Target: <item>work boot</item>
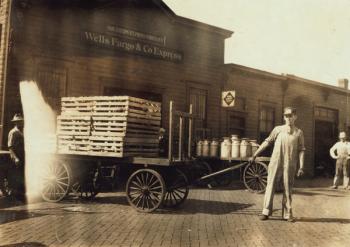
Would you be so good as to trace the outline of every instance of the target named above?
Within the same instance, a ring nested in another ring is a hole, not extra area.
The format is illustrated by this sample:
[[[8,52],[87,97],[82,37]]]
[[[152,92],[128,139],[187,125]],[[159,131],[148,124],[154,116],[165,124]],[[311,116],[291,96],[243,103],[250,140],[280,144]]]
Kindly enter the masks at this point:
[[[268,220],[268,216],[263,214],[261,215],[260,215],[259,219],[262,221]]]

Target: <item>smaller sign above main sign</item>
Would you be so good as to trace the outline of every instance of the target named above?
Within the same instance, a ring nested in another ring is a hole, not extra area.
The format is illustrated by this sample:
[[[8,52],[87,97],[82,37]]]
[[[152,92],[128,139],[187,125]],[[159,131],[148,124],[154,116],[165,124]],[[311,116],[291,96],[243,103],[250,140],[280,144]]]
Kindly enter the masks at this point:
[[[222,107],[233,107],[235,102],[235,91],[223,91],[222,94]]]
[[[151,44],[135,40],[127,39],[115,36],[88,31],[85,31],[82,35],[82,39],[92,45],[100,46],[106,48],[134,54],[143,55],[159,59],[167,60],[173,62],[177,63],[183,61],[183,53],[172,49]]]

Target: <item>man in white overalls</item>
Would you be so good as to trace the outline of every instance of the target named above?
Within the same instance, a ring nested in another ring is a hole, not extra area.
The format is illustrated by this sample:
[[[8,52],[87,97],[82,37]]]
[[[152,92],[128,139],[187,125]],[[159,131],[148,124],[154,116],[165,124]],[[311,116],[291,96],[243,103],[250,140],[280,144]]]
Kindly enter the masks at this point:
[[[336,163],[335,174],[334,180],[332,188],[337,189],[339,184],[341,173],[343,173],[343,183],[344,189],[350,189],[349,184],[349,172],[348,161],[350,152],[350,143],[346,141],[346,133],[344,132],[340,132],[339,135],[339,140],[338,142],[334,144],[330,150],[330,154],[333,159],[336,159]]]
[[[250,160],[252,163],[258,155],[266,148],[270,145],[274,144],[273,152],[270,161],[268,168],[268,172],[267,185],[264,199],[264,203],[261,217],[259,218],[262,220],[267,220],[270,215],[272,215],[273,205],[273,198],[277,183],[282,176],[283,180],[283,185],[282,214],[282,218],[290,222],[295,222],[292,213],[292,190],[297,167],[299,160],[299,168],[297,176],[302,176],[304,173],[304,153],[305,149],[303,132],[294,125],[297,117],[295,108],[289,107],[284,108],[284,115],[285,125],[278,126],[273,129],[270,135],[261,145]]]

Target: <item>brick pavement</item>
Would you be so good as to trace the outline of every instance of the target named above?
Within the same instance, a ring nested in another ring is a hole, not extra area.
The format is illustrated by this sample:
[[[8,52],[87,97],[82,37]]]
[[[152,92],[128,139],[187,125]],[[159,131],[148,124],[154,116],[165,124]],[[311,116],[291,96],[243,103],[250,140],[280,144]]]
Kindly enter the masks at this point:
[[[122,192],[99,194],[97,198],[91,202],[80,201],[72,198],[60,203],[53,204],[42,202],[26,205],[16,205],[0,197],[0,246],[143,246],[273,246],[350,246],[350,191],[339,190],[335,191],[324,187],[296,188],[293,203],[297,223],[289,223],[281,220],[281,195],[277,194],[275,200],[275,210],[271,220],[264,222],[259,221],[257,216],[261,210],[263,195],[253,194],[241,188],[231,188],[210,189],[191,189],[188,199],[182,207],[176,210],[160,210],[151,214],[138,213],[129,206]]]

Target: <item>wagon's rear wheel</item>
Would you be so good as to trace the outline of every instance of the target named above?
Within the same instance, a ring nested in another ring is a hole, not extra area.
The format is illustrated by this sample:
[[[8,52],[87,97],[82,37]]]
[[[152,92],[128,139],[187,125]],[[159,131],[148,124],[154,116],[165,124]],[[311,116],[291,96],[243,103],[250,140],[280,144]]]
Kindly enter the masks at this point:
[[[186,199],[188,195],[189,191],[188,180],[186,176],[181,170],[177,169],[175,169],[173,173],[172,172],[171,177],[167,178],[167,184],[166,191],[163,202],[163,206],[166,207],[176,207],[182,204]]]
[[[252,192],[258,193],[262,193],[265,191],[267,183],[267,178],[268,170],[267,165],[261,162],[253,162],[251,163],[250,163],[245,167],[243,177],[244,183],[247,189]]]
[[[208,175],[213,172],[211,166],[205,161],[201,161],[199,160],[195,165],[194,169],[196,173],[195,176],[195,180],[206,175]],[[196,180],[195,185],[202,187],[204,187],[213,182],[214,180],[210,178],[203,181],[197,181]]]
[[[12,191],[9,185],[9,182],[7,178],[2,178],[4,179],[0,179],[0,189],[4,197],[5,195],[6,197],[10,195],[11,195]]]
[[[86,176],[88,177],[84,179],[79,179],[76,181],[72,183],[71,190],[75,196],[77,196],[83,199],[93,199],[100,191],[101,187],[100,180],[101,180],[100,173],[98,169],[92,169]]]
[[[43,199],[48,202],[57,202],[61,200],[68,194],[70,186],[71,180],[71,172],[69,168],[68,164],[63,161],[57,161],[50,164],[48,164],[43,174],[42,181],[42,189],[41,194]]]
[[[149,169],[140,169],[133,173],[128,179],[126,187],[126,191],[127,199],[130,205],[134,207],[137,211],[144,212],[151,212],[157,209],[161,204],[163,200],[165,193],[165,184],[163,179],[161,175],[157,171]]]

